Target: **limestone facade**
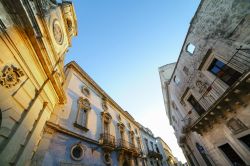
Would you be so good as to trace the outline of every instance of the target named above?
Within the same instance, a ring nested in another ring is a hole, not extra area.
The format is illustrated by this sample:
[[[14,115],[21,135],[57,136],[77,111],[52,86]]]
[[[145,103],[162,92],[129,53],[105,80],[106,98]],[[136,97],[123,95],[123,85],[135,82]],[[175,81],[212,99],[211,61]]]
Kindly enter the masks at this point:
[[[129,165],[131,166],[136,165],[143,165],[140,155],[142,150],[140,133],[138,124],[130,114],[124,110],[101,89],[75,62],[70,62],[65,68],[66,82],[65,80],[64,88],[67,98],[67,104],[64,106],[58,106],[54,111],[50,119],[46,124],[42,139],[33,160],[33,165],[78,165],[120,165],[118,166]]]
[[[246,0],[239,1],[235,0],[202,0],[192,20],[177,62],[176,64],[170,64],[160,67],[159,70],[163,94],[168,118],[175,131],[178,142],[182,149],[190,165],[250,165],[250,122],[250,87],[250,27],[250,2]]]
[[[173,155],[171,150],[167,144],[159,137],[157,137],[156,140],[157,146],[159,147],[159,151],[160,151],[163,157],[162,161],[163,163],[164,164],[170,166],[174,166],[178,164],[178,161],[177,161],[175,156]]]
[[[146,164],[144,165],[153,166],[168,166],[168,163],[165,162],[167,157],[163,151],[160,151],[159,144],[158,146],[157,140],[154,136],[152,132],[149,128],[143,127],[145,126],[140,125],[140,130],[143,147],[143,153],[142,151],[143,161]]]
[[[55,1],[51,0],[31,1],[33,0],[2,0],[0,3],[0,47],[1,51],[0,58],[0,148],[0,165],[29,165],[32,157],[36,150],[42,135],[41,134],[46,121],[50,119],[49,118],[56,105],[64,104],[66,100],[66,96],[63,89],[62,84],[64,84],[64,59],[65,53],[71,44],[71,40],[73,36],[77,35],[77,27],[76,18],[73,6],[70,2],[64,1],[59,4]]]

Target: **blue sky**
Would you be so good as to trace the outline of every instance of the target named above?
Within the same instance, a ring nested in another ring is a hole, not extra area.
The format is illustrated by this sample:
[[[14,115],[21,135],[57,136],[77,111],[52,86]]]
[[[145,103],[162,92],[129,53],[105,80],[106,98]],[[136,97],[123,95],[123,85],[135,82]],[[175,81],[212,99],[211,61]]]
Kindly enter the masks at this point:
[[[73,39],[73,43],[67,55],[66,63],[72,60],[76,61],[123,109],[128,111],[137,121],[150,128],[156,136],[160,136],[168,143],[174,154],[180,161],[185,161],[184,157],[179,149],[172,129],[169,125],[164,106],[163,99],[158,71],[158,67],[177,60],[191,20],[199,4],[200,0],[73,0],[78,21],[78,36]]]

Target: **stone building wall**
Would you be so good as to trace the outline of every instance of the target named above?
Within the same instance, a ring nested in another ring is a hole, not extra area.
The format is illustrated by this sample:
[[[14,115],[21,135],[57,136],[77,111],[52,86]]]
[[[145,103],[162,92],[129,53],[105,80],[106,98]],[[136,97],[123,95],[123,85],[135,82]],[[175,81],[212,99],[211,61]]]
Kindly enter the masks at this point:
[[[64,78],[63,67],[64,55],[70,45],[71,38],[77,34],[77,30],[76,19],[73,7],[71,3],[65,2],[58,4],[53,1],[35,1],[3,0],[0,3],[0,45],[1,52],[0,59],[0,106],[1,111],[0,138],[0,163],[3,165],[22,165],[29,164],[34,153],[41,138],[41,134],[45,123],[50,117],[51,113],[54,109],[55,105],[64,103],[66,98],[62,88]],[[66,21],[66,17],[71,23],[71,29],[67,29],[68,25]],[[67,14],[62,12],[68,10]]]
[[[43,165],[49,165],[63,163],[89,165],[108,165],[110,162],[113,165],[122,165],[126,162],[130,165],[142,165],[141,159],[139,157],[141,148],[141,144],[137,140],[141,141],[138,124],[129,113],[123,110],[98,86],[75,62],[71,62],[65,67],[66,79],[64,86],[65,91],[67,95],[67,103],[64,107],[59,106],[56,108],[47,124],[48,132],[45,131],[45,133],[34,158],[34,164],[38,161]],[[75,125],[78,117],[79,105],[79,98],[86,99],[89,103],[89,109],[85,126],[81,126],[81,124]],[[102,139],[101,135],[105,133],[104,122],[106,117],[110,118],[109,121],[109,127],[107,133],[116,140],[110,143],[109,147],[104,147],[105,139]],[[82,158],[78,160],[72,157],[72,146],[79,144],[84,147]],[[124,133],[123,136],[124,143],[131,149],[132,142],[137,150],[136,154],[130,150],[120,150],[119,145],[121,137],[121,127]],[[109,163],[105,159],[106,154],[110,155]],[[114,142],[114,147],[111,147]],[[132,134],[134,138],[132,141]],[[53,132],[50,132],[51,128]]]
[[[178,141],[191,165],[231,165],[233,164],[222,149],[222,145],[230,146],[244,164],[249,165],[249,147],[239,139],[249,134],[249,94],[250,44],[250,31],[249,27],[250,23],[250,2],[245,0],[239,1],[232,0],[226,1],[216,1],[202,0],[197,11],[192,20],[180,54],[174,70],[170,80],[167,84],[169,101],[167,111]],[[235,80],[232,84],[221,75],[216,75],[212,73],[212,66],[218,60],[227,67],[224,73],[236,71],[240,77],[234,75]],[[196,108],[189,102],[192,94],[196,101],[204,111],[197,112],[197,103]],[[236,134],[232,128],[239,128],[240,132]]]

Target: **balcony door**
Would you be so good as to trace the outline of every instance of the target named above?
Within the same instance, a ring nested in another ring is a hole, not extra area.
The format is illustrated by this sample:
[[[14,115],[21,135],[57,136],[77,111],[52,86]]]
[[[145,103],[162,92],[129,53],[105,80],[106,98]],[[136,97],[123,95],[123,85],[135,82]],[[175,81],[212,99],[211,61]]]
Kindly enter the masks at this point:
[[[105,121],[104,124],[104,134],[110,134],[109,123]]]
[[[198,143],[196,143],[196,147],[200,153],[204,161],[206,162],[207,166],[212,166],[212,165],[206,154],[204,149],[203,146],[202,146]]]
[[[246,164],[242,159],[234,150],[227,142],[226,144],[219,146],[219,148],[227,157],[230,161],[231,161],[232,165],[237,166],[246,166]]]

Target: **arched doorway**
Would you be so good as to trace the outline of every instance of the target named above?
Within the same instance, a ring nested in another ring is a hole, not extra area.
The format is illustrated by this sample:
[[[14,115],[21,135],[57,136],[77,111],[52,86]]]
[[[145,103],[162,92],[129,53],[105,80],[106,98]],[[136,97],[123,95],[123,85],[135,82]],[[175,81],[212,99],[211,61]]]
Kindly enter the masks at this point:
[[[206,154],[205,149],[202,147],[204,146],[202,146],[198,143],[196,143],[196,147],[200,153],[205,162],[206,162],[207,166],[212,166],[212,165]]]

